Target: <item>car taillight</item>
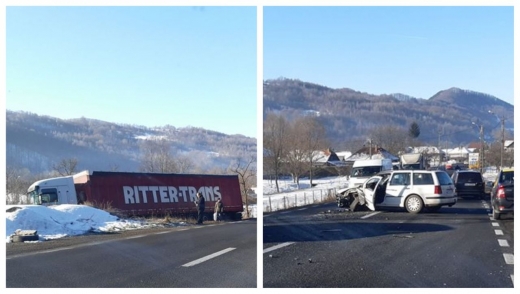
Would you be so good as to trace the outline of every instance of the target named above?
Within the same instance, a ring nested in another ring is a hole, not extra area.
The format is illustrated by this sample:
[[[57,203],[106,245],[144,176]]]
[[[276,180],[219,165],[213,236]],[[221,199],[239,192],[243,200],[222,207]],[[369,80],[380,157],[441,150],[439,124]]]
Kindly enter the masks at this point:
[[[503,185],[501,185],[498,187],[497,194],[497,198],[501,198],[502,199],[506,198],[505,195],[505,193]]]
[[[442,194],[442,191],[441,186],[437,185],[434,187],[434,194]]]

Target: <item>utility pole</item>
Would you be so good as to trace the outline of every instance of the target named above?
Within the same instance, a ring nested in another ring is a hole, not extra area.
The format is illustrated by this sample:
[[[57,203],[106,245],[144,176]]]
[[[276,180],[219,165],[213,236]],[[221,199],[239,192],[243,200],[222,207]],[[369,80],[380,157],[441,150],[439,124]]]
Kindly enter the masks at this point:
[[[484,133],[483,129],[483,125],[481,123],[480,128],[480,138],[481,144],[480,148],[481,156],[481,161],[480,170],[481,174],[483,173],[484,161],[484,146],[483,133]]]
[[[504,133],[505,127],[505,118],[506,117],[502,116],[501,121],[501,130],[502,134],[500,135],[502,136],[501,141],[500,159],[500,169],[504,168],[503,167],[503,153],[505,146],[504,147],[505,141]]]
[[[493,114],[501,121],[501,141],[500,160],[500,169],[502,169],[503,165],[503,153],[505,146],[505,139],[504,135],[505,129],[505,118],[502,114],[502,116],[500,119],[496,113],[490,110],[488,110],[488,113]]]
[[[483,173],[484,157],[484,142],[483,144],[484,138],[483,139],[484,130],[483,125],[481,122],[478,126],[476,122],[472,122],[472,124],[478,127],[479,127],[480,144],[479,153],[479,166],[481,174]]]
[[[443,133],[444,132],[440,130],[442,129],[439,129],[438,134],[438,146],[437,144],[438,148],[438,166],[440,166],[441,162],[441,145],[440,140],[441,136]]]
[[[368,139],[369,145],[369,151],[370,159],[372,159],[372,139],[370,138]]]

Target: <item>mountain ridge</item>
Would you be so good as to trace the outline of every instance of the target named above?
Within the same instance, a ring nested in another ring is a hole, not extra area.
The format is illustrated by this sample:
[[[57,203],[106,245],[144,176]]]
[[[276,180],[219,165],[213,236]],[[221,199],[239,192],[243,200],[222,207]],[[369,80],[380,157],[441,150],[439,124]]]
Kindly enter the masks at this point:
[[[53,165],[65,158],[77,158],[79,169],[104,170],[110,170],[117,166],[119,171],[138,171],[140,164],[140,155],[139,144],[145,140],[153,137],[166,139],[171,145],[172,156],[181,155],[190,157],[201,171],[227,168],[230,162],[238,158],[256,155],[256,139],[242,135],[228,135],[215,131],[194,127],[177,128],[170,125],[150,128],[143,126],[113,123],[95,119],[84,118],[62,119],[28,112],[6,110],[6,162],[8,166],[15,166],[29,169],[33,174],[51,170]]]
[[[510,130],[514,129],[514,106],[491,95],[470,90],[465,90],[455,87],[440,91],[431,97],[426,99],[413,97],[402,93],[376,95],[358,91],[348,88],[335,89],[310,82],[306,82],[296,79],[279,78],[264,81],[264,120],[268,112],[282,113],[287,119],[292,119],[299,115],[303,115],[303,111],[314,111],[320,113],[319,119],[327,128],[327,136],[335,147],[341,149],[351,141],[363,141],[374,128],[390,125],[405,129],[414,121],[418,123],[421,129],[420,140],[426,143],[437,145],[440,141],[450,145],[463,145],[479,139],[479,134],[473,123],[484,125],[485,140],[489,140],[500,126],[497,122],[497,116],[506,118],[506,129]]]

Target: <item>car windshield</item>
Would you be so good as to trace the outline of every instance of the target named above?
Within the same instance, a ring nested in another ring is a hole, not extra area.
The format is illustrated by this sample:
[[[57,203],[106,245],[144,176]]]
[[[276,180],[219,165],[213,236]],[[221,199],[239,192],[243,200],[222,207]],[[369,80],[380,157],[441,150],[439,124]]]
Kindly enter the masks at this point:
[[[374,175],[381,171],[381,166],[365,166],[363,167],[355,167],[352,169],[351,176],[356,177],[369,177]]]

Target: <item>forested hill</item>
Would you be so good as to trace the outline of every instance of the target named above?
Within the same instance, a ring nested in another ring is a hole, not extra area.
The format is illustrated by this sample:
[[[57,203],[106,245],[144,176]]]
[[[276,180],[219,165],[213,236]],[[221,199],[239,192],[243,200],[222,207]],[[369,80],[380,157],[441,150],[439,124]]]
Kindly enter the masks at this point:
[[[6,163],[8,167],[25,168],[32,173],[38,173],[48,171],[62,159],[76,158],[78,162],[78,169],[101,170],[107,171],[112,170],[138,172],[140,166],[141,154],[140,145],[146,139],[157,139],[164,138],[170,143],[172,156],[182,155],[189,158],[195,167],[194,172],[200,172],[204,173],[227,168],[231,161],[239,157],[248,158],[256,155],[257,144],[256,139],[239,135],[228,135],[213,131],[194,127],[178,128],[168,125],[156,128],[148,128],[143,126],[119,124],[85,118],[65,120],[58,118],[25,112],[6,111]]]
[[[485,140],[491,140],[493,133],[500,129],[500,117],[506,118],[506,129],[512,131],[513,127],[514,106],[495,97],[487,94],[455,88],[440,91],[429,99],[423,99],[411,97],[405,94],[374,95],[353,90],[348,88],[334,89],[319,85],[294,79],[281,78],[273,80],[265,80],[263,88],[264,119],[268,112],[282,113],[289,120],[297,116],[312,114],[318,116],[327,129],[327,136],[334,146],[344,145],[353,140],[365,140],[373,129],[383,126],[394,126],[406,129],[415,121],[419,125],[421,132],[419,140],[425,143],[437,144],[441,133],[441,140],[450,145],[464,145],[479,139],[479,130],[472,122],[484,125]],[[489,113],[490,110],[498,115]]]

